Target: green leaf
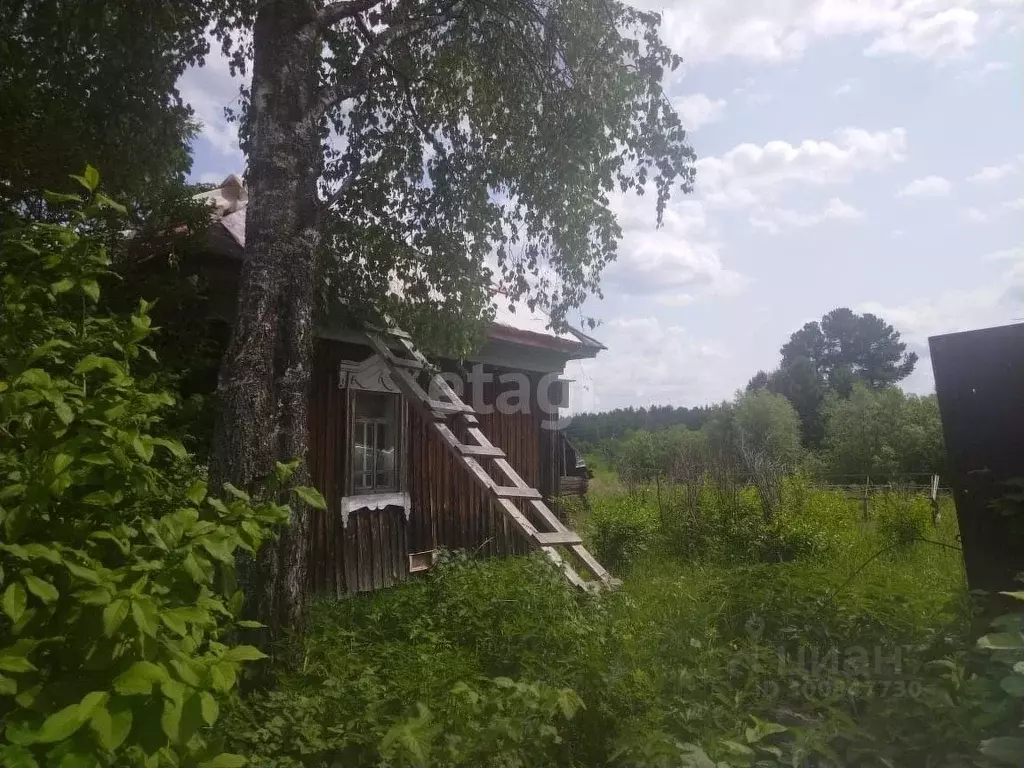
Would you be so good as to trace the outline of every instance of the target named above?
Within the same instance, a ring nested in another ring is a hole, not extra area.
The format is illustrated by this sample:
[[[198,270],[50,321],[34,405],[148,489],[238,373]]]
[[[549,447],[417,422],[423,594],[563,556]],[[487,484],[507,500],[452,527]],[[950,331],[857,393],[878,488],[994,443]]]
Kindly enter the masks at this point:
[[[63,560],[60,551],[54,547],[36,542],[25,545],[23,549],[29,555],[34,558],[43,559],[51,563],[58,564]]]
[[[78,594],[78,599],[83,603],[88,605],[103,606],[108,605],[111,601],[111,594],[105,587],[100,587],[89,591]]]
[[[100,175],[97,169],[90,164],[87,164],[84,172],[84,176],[90,190],[93,191],[99,186]]]
[[[63,401],[59,401],[54,404],[54,410],[57,416],[64,425],[68,425],[72,423],[75,417],[71,408]]]
[[[1009,596],[1015,599],[1024,601],[1024,591],[1003,591],[999,593],[1003,595]]]
[[[132,710],[122,703],[109,709],[101,706],[95,710],[90,721],[90,726],[95,733],[101,746],[108,751],[113,751],[121,745],[130,732],[133,718]]]
[[[155,637],[158,627],[158,617],[156,608],[148,598],[142,598],[132,601],[131,606],[132,614],[136,624],[143,633],[151,637]]]
[[[183,637],[188,633],[187,625],[181,617],[170,611],[164,611],[160,612],[160,619],[171,631]]]
[[[146,661],[138,661],[133,663],[129,669],[114,679],[114,689],[123,695],[146,695],[152,693],[152,688],[154,684],[163,682],[169,679],[166,669],[160,665]]]
[[[309,486],[297,486],[292,489],[299,498],[308,505],[319,510],[327,510],[327,505],[325,499],[317,489]]]
[[[1018,766],[1024,765],[1024,738],[1006,737],[998,737],[982,741],[981,746],[981,752],[986,756],[1009,765]]]
[[[45,201],[52,204],[77,203],[81,203],[82,199],[79,195],[63,193],[58,193],[50,191],[44,191],[43,196]]]
[[[201,686],[201,680],[197,674],[186,661],[172,660],[170,664],[178,674],[178,678],[183,682],[193,687],[197,688]]]
[[[28,659],[25,655],[27,651],[17,645],[1,650],[0,651],[0,671],[15,673],[21,673],[35,670],[36,668]]]
[[[107,637],[112,637],[127,616],[129,611],[129,604],[127,600],[123,598],[118,598],[109,603],[103,610],[103,619],[104,635]]]
[[[1002,633],[991,633],[980,638],[977,642],[978,648],[997,650],[1015,650],[1024,649],[1024,635],[1018,632],[1006,632]]]
[[[239,489],[232,484],[225,482],[223,487],[230,495],[247,503],[251,503],[251,498],[248,493]]]
[[[17,622],[24,613],[27,602],[27,595],[20,583],[14,581],[4,592],[1,600],[3,611],[12,621]]]
[[[151,438],[150,442],[154,445],[160,446],[168,450],[175,458],[182,459],[187,458],[187,452],[184,446],[179,441],[162,438]]]
[[[730,740],[724,740],[720,742],[725,749],[731,754],[741,756],[752,756],[755,754],[753,750],[745,744],[741,744]]]
[[[219,714],[219,706],[214,696],[208,691],[201,691],[200,694],[202,716],[207,725],[212,726],[218,718]]]
[[[17,692],[17,685],[16,681],[10,678],[0,675],[0,695],[15,695]]]
[[[31,574],[26,574],[24,577],[26,585],[30,591],[46,604],[50,603],[58,599],[59,595],[58,591],[49,583]]]
[[[50,288],[51,292],[57,295],[64,293],[72,289],[75,283],[71,278],[64,278],[51,284]]]
[[[279,461],[275,462],[275,468],[274,472],[276,479],[280,482],[285,482],[293,475],[297,468],[299,463],[299,459],[294,459],[286,464]]]
[[[244,645],[231,648],[225,652],[222,658],[226,661],[236,662],[253,661],[267,658],[267,656],[254,646]]]
[[[79,374],[84,374],[98,369],[102,369],[113,375],[122,375],[124,372],[120,365],[114,360],[110,358],[93,354],[89,354],[80,361],[74,369],[74,373]]]
[[[125,206],[113,200],[104,194],[102,193],[96,193],[94,197],[95,201],[102,206],[110,208],[122,215],[127,215],[128,212]]]
[[[183,561],[183,566],[187,572],[197,584],[208,584],[212,579],[212,568],[209,562],[202,558],[197,558],[194,554],[190,552]]]
[[[96,491],[86,495],[82,499],[82,503],[94,506],[112,506],[117,502],[117,498],[108,491]]]
[[[85,695],[79,704],[79,716],[84,720],[90,718],[95,710],[106,703],[109,698],[109,693],[102,691],[94,691]]]
[[[59,453],[54,457],[53,464],[53,470],[55,474],[59,474],[63,472],[73,463],[74,459],[71,455],[64,453]]]
[[[100,289],[97,281],[93,279],[85,279],[81,281],[81,287],[84,293],[95,302],[99,301]]]
[[[201,540],[202,545],[205,550],[216,559],[228,565],[234,564],[234,553],[233,540],[226,538],[205,538]]]
[[[240,768],[246,764],[246,759],[240,755],[228,753],[221,753],[210,760],[200,763],[199,768]]]
[[[205,499],[207,491],[207,484],[202,481],[195,481],[189,488],[186,494],[187,497],[193,504],[198,505]]]
[[[222,692],[228,692],[234,687],[236,679],[235,664],[224,662],[220,662],[210,667],[210,678],[214,690]]]
[[[72,704],[49,716],[44,722],[36,736],[36,741],[43,743],[50,743],[66,739],[76,732],[84,723],[85,719],[79,715],[79,704]]]
[[[1000,682],[1000,687],[1006,692],[1012,696],[1020,698],[1024,696],[1024,675],[1018,674],[1013,674],[1003,678]]]
[[[100,580],[99,574],[95,570],[79,565],[68,560],[64,560],[64,564],[69,572],[78,578],[93,584],[98,584]]]
[[[149,440],[145,441],[139,437],[137,437],[132,440],[132,446],[138,456],[148,463],[152,459],[153,449]]]

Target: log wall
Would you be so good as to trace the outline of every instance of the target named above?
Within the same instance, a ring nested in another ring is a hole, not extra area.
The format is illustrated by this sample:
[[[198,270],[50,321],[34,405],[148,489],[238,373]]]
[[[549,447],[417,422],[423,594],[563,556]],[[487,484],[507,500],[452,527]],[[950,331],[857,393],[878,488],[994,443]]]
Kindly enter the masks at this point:
[[[348,419],[345,390],[338,387],[338,363],[344,359],[358,359],[364,348],[323,340],[318,347],[309,419],[310,439],[309,465],[313,482],[323,493],[329,509],[313,512],[310,547],[310,589],[317,593],[338,596],[390,586],[407,578],[407,554],[438,549],[465,549],[476,554],[501,556],[529,551],[529,544],[489,502],[464,470],[459,468],[429,425],[411,408],[405,409],[402,470],[411,504],[407,521],[401,508],[353,511],[346,526],[341,526],[340,503],[344,493],[348,462]],[[505,451],[512,466],[529,483],[548,496],[558,492],[557,433],[540,426],[545,417],[533,402],[529,413],[480,413],[480,427],[493,443]],[[501,387],[497,385],[484,387],[483,403],[493,404]]]

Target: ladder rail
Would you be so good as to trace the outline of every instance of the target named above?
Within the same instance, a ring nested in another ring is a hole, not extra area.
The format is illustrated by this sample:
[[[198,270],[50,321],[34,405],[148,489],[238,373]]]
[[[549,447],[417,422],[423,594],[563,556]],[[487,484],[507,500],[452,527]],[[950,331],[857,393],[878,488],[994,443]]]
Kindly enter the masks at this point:
[[[480,427],[474,408],[463,401],[434,366],[420,353],[409,335],[397,329],[366,333],[371,346],[385,363],[399,389],[439,436],[442,444],[518,531],[560,569],[573,586],[589,591],[601,587],[614,587],[619,584],[584,546],[580,537],[552,513],[538,490],[528,484],[512,466],[504,452],[492,443]],[[596,581],[586,581],[559,552],[558,547],[565,547],[592,573]],[[504,478],[504,482],[496,481],[484,464],[488,460],[494,472]],[[463,442],[453,428],[456,424],[471,442]],[[430,377],[426,389],[419,381],[419,377]],[[518,500],[526,504],[525,511],[518,506]],[[393,351],[392,341],[400,353]]]

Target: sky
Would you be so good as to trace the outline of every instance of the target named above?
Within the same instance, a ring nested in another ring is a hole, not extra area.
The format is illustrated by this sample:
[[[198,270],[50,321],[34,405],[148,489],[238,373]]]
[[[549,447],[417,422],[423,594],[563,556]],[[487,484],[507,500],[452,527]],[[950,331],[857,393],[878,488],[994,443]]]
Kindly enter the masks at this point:
[[[613,201],[623,230],[618,259],[604,274],[602,300],[590,299],[580,313],[600,321],[592,334],[609,348],[593,360],[568,364],[573,411],[662,404],[693,406],[730,399],[758,370],[776,367],[780,348],[794,330],[839,306],[877,314],[893,324],[921,360],[903,388],[921,394],[934,390],[927,340],[930,335],[1024,320],[1024,0],[642,0],[637,4],[662,13],[662,37],[685,62],[665,83],[698,157],[696,191],[674,197],[658,229],[652,198],[621,197]],[[186,72],[179,86],[204,125],[195,147],[195,180],[218,181],[244,167],[233,127],[224,120],[223,109],[235,103],[239,86],[213,56],[205,68]]]

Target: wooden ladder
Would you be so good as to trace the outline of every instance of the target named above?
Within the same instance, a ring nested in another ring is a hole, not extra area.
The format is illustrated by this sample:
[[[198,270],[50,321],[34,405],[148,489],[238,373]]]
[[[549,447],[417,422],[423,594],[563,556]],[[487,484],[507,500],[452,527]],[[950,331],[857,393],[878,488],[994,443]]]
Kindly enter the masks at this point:
[[[500,510],[525,537],[561,569],[570,583],[587,591],[618,587],[622,583],[610,575],[583,545],[580,537],[564,525],[550,510],[539,491],[528,485],[509,463],[504,452],[492,443],[481,430],[475,409],[464,402],[415,346],[410,336],[397,328],[367,335],[371,346],[386,364],[396,385],[441,438],[443,443]],[[592,574],[593,579],[584,579],[563,554],[564,550],[570,553]],[[494,480],[488,470],[487,462],[508,481],[501,484]],[[516,505],[517,500],[526,501],[536,523]],[[471,442],[463,443],[455,432],[462,428]],[[426,389],[420,384],[426,382]]]

